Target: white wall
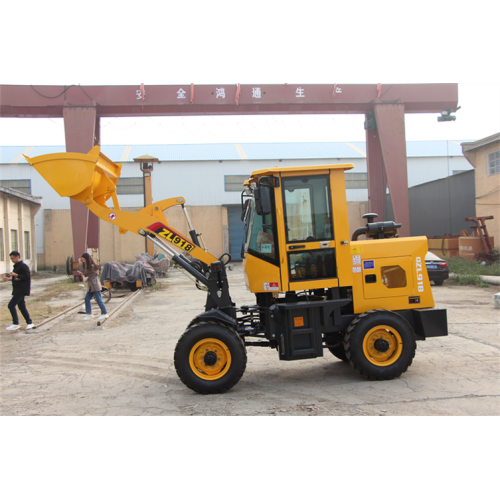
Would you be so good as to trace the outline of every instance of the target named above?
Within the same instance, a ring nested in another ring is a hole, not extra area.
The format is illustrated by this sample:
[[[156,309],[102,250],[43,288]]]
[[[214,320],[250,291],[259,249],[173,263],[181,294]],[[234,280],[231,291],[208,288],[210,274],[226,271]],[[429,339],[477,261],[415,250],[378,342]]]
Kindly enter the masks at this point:
[[[463,157],[421,157],[417,158],[407,158],[408,186],[410,187],[453,175],[453,170],[469,170],[473,169],[470,163]]]

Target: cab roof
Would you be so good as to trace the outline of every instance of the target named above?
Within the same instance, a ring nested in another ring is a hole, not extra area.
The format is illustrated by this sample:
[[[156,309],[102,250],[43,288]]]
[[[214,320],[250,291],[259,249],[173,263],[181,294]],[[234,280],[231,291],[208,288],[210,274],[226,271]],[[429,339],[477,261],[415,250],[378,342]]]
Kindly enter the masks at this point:
[[[353,164],[330,164],[328,165],[319,165],[303,166],[285,167],[287,166],[280,167],[276,166],[272,168],[268,168],[259,170],[256,170],[251,173],[250,178],[256,178],[261,177],[267,175],[271,175],[280,174],[283,172],[289,173],[290,172],[302,172],[310,170],[319,171],[323,170],[327,171],[332,170],[349,170],[355,167]]]

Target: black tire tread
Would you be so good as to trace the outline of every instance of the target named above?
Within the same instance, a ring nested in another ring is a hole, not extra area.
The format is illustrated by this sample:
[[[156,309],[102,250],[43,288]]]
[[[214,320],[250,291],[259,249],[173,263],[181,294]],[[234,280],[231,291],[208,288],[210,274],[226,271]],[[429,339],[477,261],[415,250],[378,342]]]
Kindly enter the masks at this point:
[[[213,394],[226,392],[234,386],[242,377],[245,371],[247,362],[246,349],[243,339],[239,336],[235,330],[226,324],[221,323],[214,321],[201,321],[186,329],[178,341],[174,353],[174,363],[177,375],[184,384],[191,389],[201,394]],[[198,386],[194,387],[190,380],[185,377],[178,367],[181,360],[179,352],[184,344],[189,341],[189,337],[193,329],[200,327],[201,326],[213,326],[222,327],[233,332],[236,338],[241,344],[244,355],[244,361],[239,368],[238,372],[230,379],[225,383],[214,388],[202,387]]]
[[[351,355],[350,349],[351,349],[350,341],[352,332],[362,320],[372,314],[382,312],[387,313],[391,313],[391,311],[379,309],[375,309],[373,310],[367,311],[361,314],[354,320],[350,324],[346,331],[344,344],[345,346],[346,356],[351,366],[363,376],[371,380],[388,380],[400,377],[404,373],[405,373],[412,363],[416,352],[417,345],[414,339],[414,348],[413,355],[406,366],[400,370],[390,378],[382,377],[369,373],[357,364]],[[406,323],[412,331],[411,325],[401,316],[398,317]]]

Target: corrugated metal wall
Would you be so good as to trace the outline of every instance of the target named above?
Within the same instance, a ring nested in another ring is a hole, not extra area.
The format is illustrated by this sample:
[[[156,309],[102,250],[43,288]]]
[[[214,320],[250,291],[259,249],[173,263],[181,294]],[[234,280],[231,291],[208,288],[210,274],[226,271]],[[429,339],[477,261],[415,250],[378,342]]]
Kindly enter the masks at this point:
[[[410,226],[411,236],[439,236],[445,234],[452,234],[459,235],[462,228],[470,231],[469,227],[472,223],[464,221],[465,217],[475,217],[475,170],[470,170],[453,176],[412,187],[409,190]],[[388,194],[386,200],[384,220],[394,220],[393,211]],[[378,220],[382,220],[381,216]]]

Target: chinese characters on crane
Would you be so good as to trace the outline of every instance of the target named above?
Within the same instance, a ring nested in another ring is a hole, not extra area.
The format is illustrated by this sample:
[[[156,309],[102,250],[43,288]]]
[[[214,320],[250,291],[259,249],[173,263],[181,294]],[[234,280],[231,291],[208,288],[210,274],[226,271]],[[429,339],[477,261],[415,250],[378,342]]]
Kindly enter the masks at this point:
[[[264,92],[261,87],[252,87],[251,90],[252,91],[251,98],[254,99],[262,99]],[[218,99],[225,100],[226,96],[225,89],[224,87],[215,87],[215,98]],[[135,90],[136,99],[144,101],[145,97],[145,91],[144,84],[142,84],[140,89]],[[295,95],[296,98],[306,98],[305,89],[301,86],[297,87],[296,86]],[[187,99],[186,94],[188,93],[181,87],[176,91],[177,99]],[[334,85],[333,95],[338,94],[342,94],[342,88],[336,84]],[[191,90],[193,93],[193,86]],[[212,91],[212,96],[214,93]]]

